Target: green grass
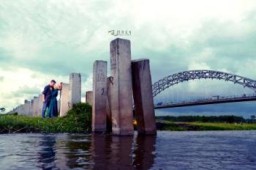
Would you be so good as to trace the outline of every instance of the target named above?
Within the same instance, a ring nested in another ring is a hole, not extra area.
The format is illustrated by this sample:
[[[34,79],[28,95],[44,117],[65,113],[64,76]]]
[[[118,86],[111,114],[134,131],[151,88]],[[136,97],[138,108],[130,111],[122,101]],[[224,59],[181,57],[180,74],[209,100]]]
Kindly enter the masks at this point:
[[[197,131],[216,130],[256,130],[256,123],[224,123],[211,122],[213,123],[205,122],[176,122],[164,121],[160,121],[162,122],[157,122],[157,126],[158,130],[178,131]]]
[[[256,123],[209,123],[195,122],[191,122],[193,123],[188,123],[188,124],[193,126],[198,127],[199,130],[256,130]]]
[[[58,133],[80,133],[91,132],[91,122],[92,110],[90,105],[82,103],[80,103],[73,106],[73,108],[69,111],[65,117],[51,118],[47,118],[43,119],[39,117],[33,117],[18,115],[0,115],[0,133]],[[221,130],[256,130],[256,123],[250,123],[242,122],[241,123],[242,119],[234,117],[227,116],[217,117],[209,117],[209,119],[206,117],[188,117],[157,117],[157,130],[182,131],[188,131]],[[235,120],[239,122],[231,122]],[[221,122],[215,122],[216,121],[223,121]],[[208,122],[213,120],[214,122]],[[226,123],[230,121],[231,123]]]
[[[91,130],[91,108],[92,107],[87,104],[80,103],[75,105],[74,105],[72,110],[69,111],[65,117],[51,118],[47,118],[43,119],[39,117],[33,117],[18,115],[1,115],[0,118],[0,133],[28,133],[32,132],[49,133],[79,133],[90,132]]]

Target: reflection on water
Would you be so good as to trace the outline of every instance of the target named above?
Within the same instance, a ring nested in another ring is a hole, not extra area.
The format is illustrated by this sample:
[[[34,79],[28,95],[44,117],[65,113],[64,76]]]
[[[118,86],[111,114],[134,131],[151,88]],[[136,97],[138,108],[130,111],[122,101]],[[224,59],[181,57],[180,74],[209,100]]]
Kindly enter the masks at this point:
[[[54,160],[55,162],[55,155],[56,149],[55,151],[56,136],[52,135],[43,135],[39,138],[41,138],[39,141],[39,146],[37,147],[41,149],[38,152],[38,163],[40,164],[37,166],[43,169],[45,169],[54,168],[56,166]]]
[[[221,132],[158,132],[157,136],[139,136],[135,135],[132,137],[125,136],[121,137],[116,136],[95,134],[91,135],[81,134],[18,134],[0,135],[0,170],[37,169],[101,169],[154,169],[255,169],[256,163],[256,131],[223,131]]]
[[[133,137],[127,136],[117,137],[119,136],[101,135],[96,135],[96,134],[92,136],[92,153],[94,164],[93,170],[94,169],[149,169],[153,165],[155,146],[156,136],[137,136]]]

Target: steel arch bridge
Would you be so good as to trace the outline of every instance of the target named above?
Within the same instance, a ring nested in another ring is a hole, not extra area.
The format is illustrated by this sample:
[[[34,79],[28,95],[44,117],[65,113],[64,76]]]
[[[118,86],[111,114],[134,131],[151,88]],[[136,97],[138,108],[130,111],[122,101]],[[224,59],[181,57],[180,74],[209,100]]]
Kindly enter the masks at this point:
[[[152,89],[153,97],[157,96],[160,93],[166,89],[172,86],[183,82],[186,81],[197,79],[214,79],[228,81],[235,83],[233,84],[238,84],[251,89],[255,91],[256,93],[256,80],[254,80],[234,74],[217,71],[211,70],[192,70],[190,71],[186,71],[167,76],[154,83],[152,86]]]

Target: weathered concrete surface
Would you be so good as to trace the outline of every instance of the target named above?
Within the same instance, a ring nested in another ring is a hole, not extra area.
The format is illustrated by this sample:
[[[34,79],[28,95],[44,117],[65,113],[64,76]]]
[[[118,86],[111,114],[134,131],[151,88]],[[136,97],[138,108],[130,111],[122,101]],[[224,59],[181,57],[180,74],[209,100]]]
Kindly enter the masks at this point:
[[[30,102],[29,107],[29,115],[32,116],[33,116],[33,98]]]
[[[41,116],[41,114],[43,106],[43,94],[40,94],[38,97],[38,110],[36,116],[39,117]]]
[[[111,62],[111,75],[113,78],[113,83],[111,87],[111,102],[112,124],[112,133],[116,135],[133,135],[133,128],[132,97],[132,88],[131,65],[131,53],[130,40],[118,39],[113,40],[110,44]]]
[[[70,85],[66,83],[62,83],[62,90],[60,92],[60,117],[62,117],[66,115],[68,111],[71,107],[70,98]]]
[[[23,114],[29,116],[29,111],[30,113],[29,109],[30,103],[27,99],[26,101],[25,99],[24,104],[23,106],[24,110]]]
[[[112,120],[111,105],[111,90],[113,82],[113,77],[108,77],[107,80],[107,102],[106,106],[107,116],[107,132],[112,132]]]
[[[80,73],[71,73],[70,76],[69,80],[70,86],[70,102],[72,108],[73,104],[80,103],[81,101],[81,77]]]
[[[156,134],[156,126],[154,108],[152,92],[152,82],[151,77],[149,60],[147,59],[144,59],[140,60],[136,60],[132,61],[132,69],[133,89],[133,93],[135,108],[135,116],[137,120],[137,125],[138,133],[141,134]]]
[[[92,117],[92,131],[97,132],[105,132],[106,130],[106,117],[107,115],[106,110],[107,90],[107,62],[105,61],[97,60],[94,62],[93,69],[93,98]]]
[[[38,114],[39,109],[38,105],[39,107],[39,101],[38,97],[35,96],[33,100],[33,115],[35,116],[39,116],[40,115],[41,116],[42,109]]]
[[[16,112],[19,114],[21,114],[22,106],[23,105],[19,105],[16,109]]]
[[[84,101],[92,106],[93,104],[93,91],[86,91],[86,93],[85,97],[86,101]]]
[[[30,115],[35,116],[33,112],[34,99],[33,101],[33,98],[30,102]]]

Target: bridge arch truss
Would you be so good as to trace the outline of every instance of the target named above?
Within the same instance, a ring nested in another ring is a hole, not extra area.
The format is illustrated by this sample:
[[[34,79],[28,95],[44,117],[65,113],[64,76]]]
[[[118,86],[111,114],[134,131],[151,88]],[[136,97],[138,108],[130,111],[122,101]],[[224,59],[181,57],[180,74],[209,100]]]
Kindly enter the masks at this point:
[[[193,70],[189,71],[186,71],[167,76],[154,83],[152,86],[153,97],[154,97],[166,89],[172,86],[183,82],[186,81],[198,79],[214,79],[228,81],[235,83],[233,84],[238,84],[251,89],[255,91],[256,93],[256,80],[253,80],[248,78],[233,74],[218,71],[210,70]]]

